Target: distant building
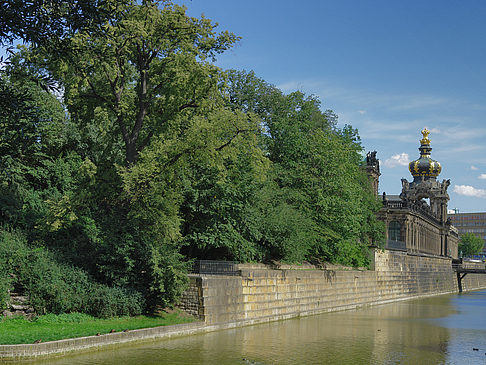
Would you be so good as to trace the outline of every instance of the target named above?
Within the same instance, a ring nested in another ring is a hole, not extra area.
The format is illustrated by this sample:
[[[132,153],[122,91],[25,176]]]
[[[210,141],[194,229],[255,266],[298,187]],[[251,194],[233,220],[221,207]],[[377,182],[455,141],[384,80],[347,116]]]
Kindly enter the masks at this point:
[[[449,217],[452,223],[458,230],[460,236],[466,233],[472,233],[482,238],[485,244],[481,253],[477,256],[482,259],[486,258],[486,212],[482,212],[478,213],[458,213],[450,214]]]
[[[447,208],[449,197],[447,190],[450,184],[450,180],[437,181],[437,177],[441,171],[441,164],[429,157],[432,150],[428,136],[429,131],[425,128],[422,132],[423,137],[420,141],[420,158],[409,163],[409,169],[414,179],[410,182],[402,178],[402,191],[400,195],[389,195],[383,193],[383,206],[378,215],[381,220],[385,222],[387,228],[386,235],[386,249],[406,251],[411,254],[423,254],[454,258],[458,258],[458,232],[448,219]],[[376,193],[378,185],[378,179],[380,175],[379,166],[374,155],[369,154],[367,160],[367,170]]]

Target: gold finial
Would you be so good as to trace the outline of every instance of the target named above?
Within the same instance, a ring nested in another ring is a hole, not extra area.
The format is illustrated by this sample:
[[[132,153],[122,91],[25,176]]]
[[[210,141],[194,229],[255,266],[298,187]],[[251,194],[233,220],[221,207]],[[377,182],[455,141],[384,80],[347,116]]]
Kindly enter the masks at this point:
[[[428,136],[430,133],[430,131],[425,128],[421,131],[421,132],[423,136],[423,140],[422,138],[420,141],[422,145],[429,145],[431,141],[430,140],[428,137]]]

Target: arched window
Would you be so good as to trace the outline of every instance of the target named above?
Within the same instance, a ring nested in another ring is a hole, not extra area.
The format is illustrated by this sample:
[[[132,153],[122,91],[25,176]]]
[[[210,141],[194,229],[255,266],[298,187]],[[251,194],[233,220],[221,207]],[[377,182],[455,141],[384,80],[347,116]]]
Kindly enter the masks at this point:
[[[388,232],[388,239],[391,241],[401,241],[401,226],[399,222],[397,221],[392,221],[389,223]]]

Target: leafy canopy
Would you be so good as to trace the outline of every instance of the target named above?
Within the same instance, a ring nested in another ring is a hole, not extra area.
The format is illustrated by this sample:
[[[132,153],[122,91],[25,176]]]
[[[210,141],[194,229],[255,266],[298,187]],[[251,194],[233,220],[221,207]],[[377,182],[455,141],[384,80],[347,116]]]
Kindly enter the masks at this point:
[[[124,146],[124,162],[128,165],[135,164],[139,154],[150,142],[153,136],[165,131],[173,118],[188,108],[203,108],[209,97],[217,92],[218,70],[208,61],[229,48],[239,38],[228,32],[215,32],[216,25],[206,18],[194,18],[186,15],[186,8],[166,2],[161,9],[159,1],[144,1],[142,5],[136,4],[124,5],[120,17],[110,19],[95,29],[81,30],[69,39],[69,52],[59,60],[49,58],[49,54],[45,55],[51,72],[60,80],[64,90],[65,100],[72,117],[85,125],[94,119],[102,134],[118,137],[114,142],[111,137],[105,141],[113,149],[116,143]]]
[[[468,256],[477,254],[482,251],[484,246],[484,242],[482,238],[472,233],[466,233],[461,236],[459,244],[459,252],[464,256]]]

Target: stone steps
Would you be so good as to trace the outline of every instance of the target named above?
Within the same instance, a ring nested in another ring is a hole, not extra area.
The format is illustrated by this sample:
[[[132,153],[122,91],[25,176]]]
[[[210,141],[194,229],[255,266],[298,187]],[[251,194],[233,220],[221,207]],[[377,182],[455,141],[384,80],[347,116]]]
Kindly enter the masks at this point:
[[[32,317],[35,313],[34,308],[29,304],[29,300],[28,296],[27,296],[22,293],[15,291],[17,292],[10,292],[10,299],[8,309],[3,311],[2,315],[7,317],[18,316],[23,316],[28,318]]]

